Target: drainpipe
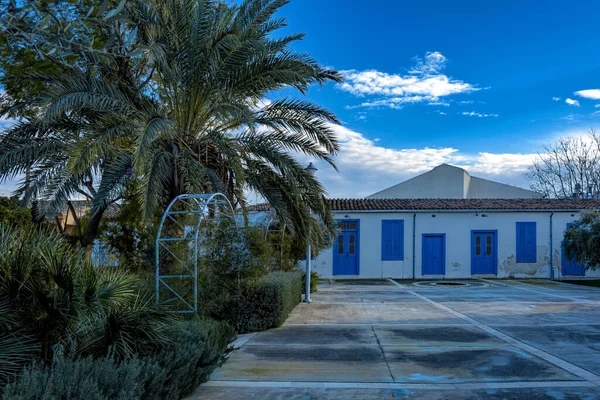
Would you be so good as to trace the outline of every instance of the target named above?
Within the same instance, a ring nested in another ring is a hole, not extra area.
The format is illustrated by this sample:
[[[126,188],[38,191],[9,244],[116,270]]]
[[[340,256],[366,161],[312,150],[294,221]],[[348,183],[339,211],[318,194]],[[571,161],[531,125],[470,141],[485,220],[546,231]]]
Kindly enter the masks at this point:
[[[417,278],[416,277],[415,275],[416,271],[416,253],[415,255],[416,247],[415,241],[416,239],[416,213],[414,213],[413,216],[413,229],[412,234],[413,238],[412,243],[412,270],[413,268],[412,274],[413,279]]]
[[[554,275],[553,254],[553,212],[551,212],[549,222],[550,220],[550,245],[549,247],[550,251],[550,279],[554,281]]]

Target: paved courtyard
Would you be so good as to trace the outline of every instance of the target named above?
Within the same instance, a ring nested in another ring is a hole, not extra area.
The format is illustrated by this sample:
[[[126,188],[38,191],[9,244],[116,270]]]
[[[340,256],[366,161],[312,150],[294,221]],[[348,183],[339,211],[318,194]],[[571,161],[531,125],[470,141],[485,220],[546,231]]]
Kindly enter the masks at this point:
[[[299,304],[281,328],[242,337],[238,340],[239,349],[232,353],[228,361],[191,398],[224,399],[535,399],[600,399],[600,289],[546,281],[473,281],[474,287],[423,286],[391,281],[321,284],[311,304]]]

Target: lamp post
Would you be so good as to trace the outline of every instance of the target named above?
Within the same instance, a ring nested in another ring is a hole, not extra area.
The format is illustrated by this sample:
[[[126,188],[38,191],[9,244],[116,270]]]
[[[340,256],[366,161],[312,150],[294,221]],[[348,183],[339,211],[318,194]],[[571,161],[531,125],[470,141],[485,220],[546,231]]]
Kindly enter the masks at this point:
[[[309,303],[311,302],[310,296],[311,262],[311,247],[310,242],[308,237],[307,239],[306,256],[306,282],[304,302]],[[318,170],[310,161],[308,166],[304,169],[313,177]],[[312,217],[312,210],[311,215]]]

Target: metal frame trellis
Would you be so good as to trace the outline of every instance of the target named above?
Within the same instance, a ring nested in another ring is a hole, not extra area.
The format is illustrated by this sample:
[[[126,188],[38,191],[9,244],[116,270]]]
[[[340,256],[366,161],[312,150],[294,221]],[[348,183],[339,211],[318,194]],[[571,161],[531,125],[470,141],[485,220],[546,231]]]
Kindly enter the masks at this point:
[[[221,193],[210,194],[186,194],[180,195],[173,199],[166,209],[161,219],[156,238],[156,261],[155,266],[156,304],[171,307],[169,311],[181,313],[195,313],[198,309],[198,260],[202,245],[208,245],[211,234],[219,228],[221,221],[230,221],[237,228],[236,216],[233,208],[227,197]],[[170,282],[177,279],[181,282],[193,285],[193,300]],[[179,256],[168,247],[175,243],[184,244],[185,257]],[[168,265],[161,265],[162,254],[172,258],[172,262]],[[162,295],[166,291],[166,299]],[[180,303],[181,307],[175,305]]]
[[[270,234],[280,234],[279,241],[276,245],[279,252],[279,260],[282,264],[283,260],[283,246],[285,235],[286,225],[275,213],[272,208],[269,213],[269,217],[266,224],[265,231],[265,240],[268,240]],[[273,229],[274,222],[275,224],[276,229]]]

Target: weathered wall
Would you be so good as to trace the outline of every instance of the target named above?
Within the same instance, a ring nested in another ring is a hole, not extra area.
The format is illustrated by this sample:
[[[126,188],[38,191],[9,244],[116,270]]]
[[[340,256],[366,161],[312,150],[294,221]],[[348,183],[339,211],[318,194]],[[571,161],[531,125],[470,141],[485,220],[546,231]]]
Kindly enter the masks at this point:
[[[413,213],[359,212],[336,213],[336,219],[360,219],[360,278],[413,278],[413,256],[416,278],[429,278],[422,275],[422,234],[427,233],[446,233],[446,243],[445,278],[471,278],[471,230],[496,230],[498,245],[498,278],[519,277],[550,278],[550,212],[520,212],[482,213],[467,212],[449,213],[416,213],[415,242],[413,255]],[[381,219],[404,219],[404,261],[381,261]],[[516,222],[529,222],[536,222],[537,236],[537,261],[533,263],[516,263]],[[567,223],[578,219],[578,213],[568,212],[555,213],[553,217],[553,240],[554,266],[555,276],[560,276],[561,258],[561,243]],[[332,249],[326,249],[313,261],[313,269],[324,277],[332,277],[333,257]],[[587,271],[587,276],[600,276],[600,271]]]

